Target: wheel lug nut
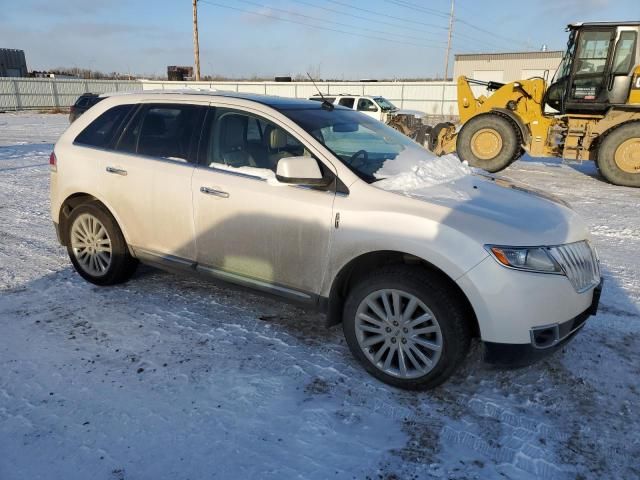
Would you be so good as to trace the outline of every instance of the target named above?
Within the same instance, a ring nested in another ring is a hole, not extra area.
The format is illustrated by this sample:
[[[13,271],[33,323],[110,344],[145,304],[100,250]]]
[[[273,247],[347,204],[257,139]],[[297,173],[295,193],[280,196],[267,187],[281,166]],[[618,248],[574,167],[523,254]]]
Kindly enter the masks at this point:
[[[403,332],[406,333],[408,333],[408,328],[403,328]]]
[[[400,324],[396,321],[394,321],[393,324],[394,326],[398,326]]]
[[[392,331],[391,327],[386,327],[386,332],[389,333]]]
[[[405,344],[407,343],[407,339],[406,338],[402,338],[402,343]]]
[[[391,343],[396,343],[397,341],[398,340],[394,337],[391,338]]]

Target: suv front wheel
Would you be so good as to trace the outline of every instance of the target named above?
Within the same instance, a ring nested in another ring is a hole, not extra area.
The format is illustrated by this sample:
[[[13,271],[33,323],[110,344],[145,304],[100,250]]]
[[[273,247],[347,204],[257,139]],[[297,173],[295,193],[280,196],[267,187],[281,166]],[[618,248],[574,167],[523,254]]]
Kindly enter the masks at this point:
[[[124,282],[129,279],[136,269],[137,261],[130,254],[123,235],[115,220],[110,213],[99,204],[95,203],[87,203],[77,207],[72,211],[67,223],[67,251],[76,271],[85,279],[97,285],[111,285]]]
[[[367,371],[380,380],[395,387],[417,390],[433,388],[446,380],[463,360],[469,348],[470,332],[464,318],[464,310],[455,296],[443,286],[434,275],[422,269],[403,266],[381,269],[358,283],[350,292],[344,307],[343,326],[346,339],[352,353],[363,365]]]

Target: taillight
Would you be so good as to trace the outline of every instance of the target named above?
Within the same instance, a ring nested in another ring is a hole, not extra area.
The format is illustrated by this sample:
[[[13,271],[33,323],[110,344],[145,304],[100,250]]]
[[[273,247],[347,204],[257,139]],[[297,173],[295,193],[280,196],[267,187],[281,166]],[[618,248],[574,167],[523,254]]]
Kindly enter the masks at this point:
[[[51,152],[49,160],[50,170],[54,172],[57,171],[57,158],[54,152]]]

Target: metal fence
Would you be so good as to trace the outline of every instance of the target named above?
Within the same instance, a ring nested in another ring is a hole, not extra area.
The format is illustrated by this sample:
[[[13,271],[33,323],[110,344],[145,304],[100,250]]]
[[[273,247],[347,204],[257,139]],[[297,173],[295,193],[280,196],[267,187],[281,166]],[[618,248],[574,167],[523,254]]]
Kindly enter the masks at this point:
[[[119,92],[142,91],[142,84],[136,81],[89,80],[77,79],[52,79],[30,78],[0,78],[0,111],[5,110],[52,109],[58,108],[65,109],[71,106],[80,94],[88,92],[96,93]]]
[[[308,98],[318,92],[311,82],[190,82],[101,80],[18,78],[0,78],[0,110],[13,110],[67,108],[83,93],[129,92],[162,89],[209,88],[247,93],[255,93],[297,98]],[[318,82],[317,86],[325,94],[381,95],[401,108],[419,110],[431,116],[453,117],[457,115],[456,90],[456,82]]]
[[[457,93],[456,82],[443,82],[317,82],[317,87],[325,94],[332,95],[343,94],[383,96],[399,107],[407,109],[420,110],[431,116],[438,116],[451,117],[457,116]],[[209,88],[247,93],[254,93],[297,98],[308,98],[318,92],[312,83],[308,82],[180,82],[158,81],[142,81],[143,90],[186,88]]]

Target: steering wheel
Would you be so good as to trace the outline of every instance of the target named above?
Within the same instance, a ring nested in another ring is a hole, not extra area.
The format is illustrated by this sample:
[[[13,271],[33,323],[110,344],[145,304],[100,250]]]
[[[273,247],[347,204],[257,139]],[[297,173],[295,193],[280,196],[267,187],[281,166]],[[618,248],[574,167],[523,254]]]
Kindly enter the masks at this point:
[[[349,159],[349,164],[353,167],[358,167],[362,166],[366,163],[368,162],[368,155],[367,151],[361,149],[353,154]],[[362,155],[362,159],[356,164],[356,159]]]

